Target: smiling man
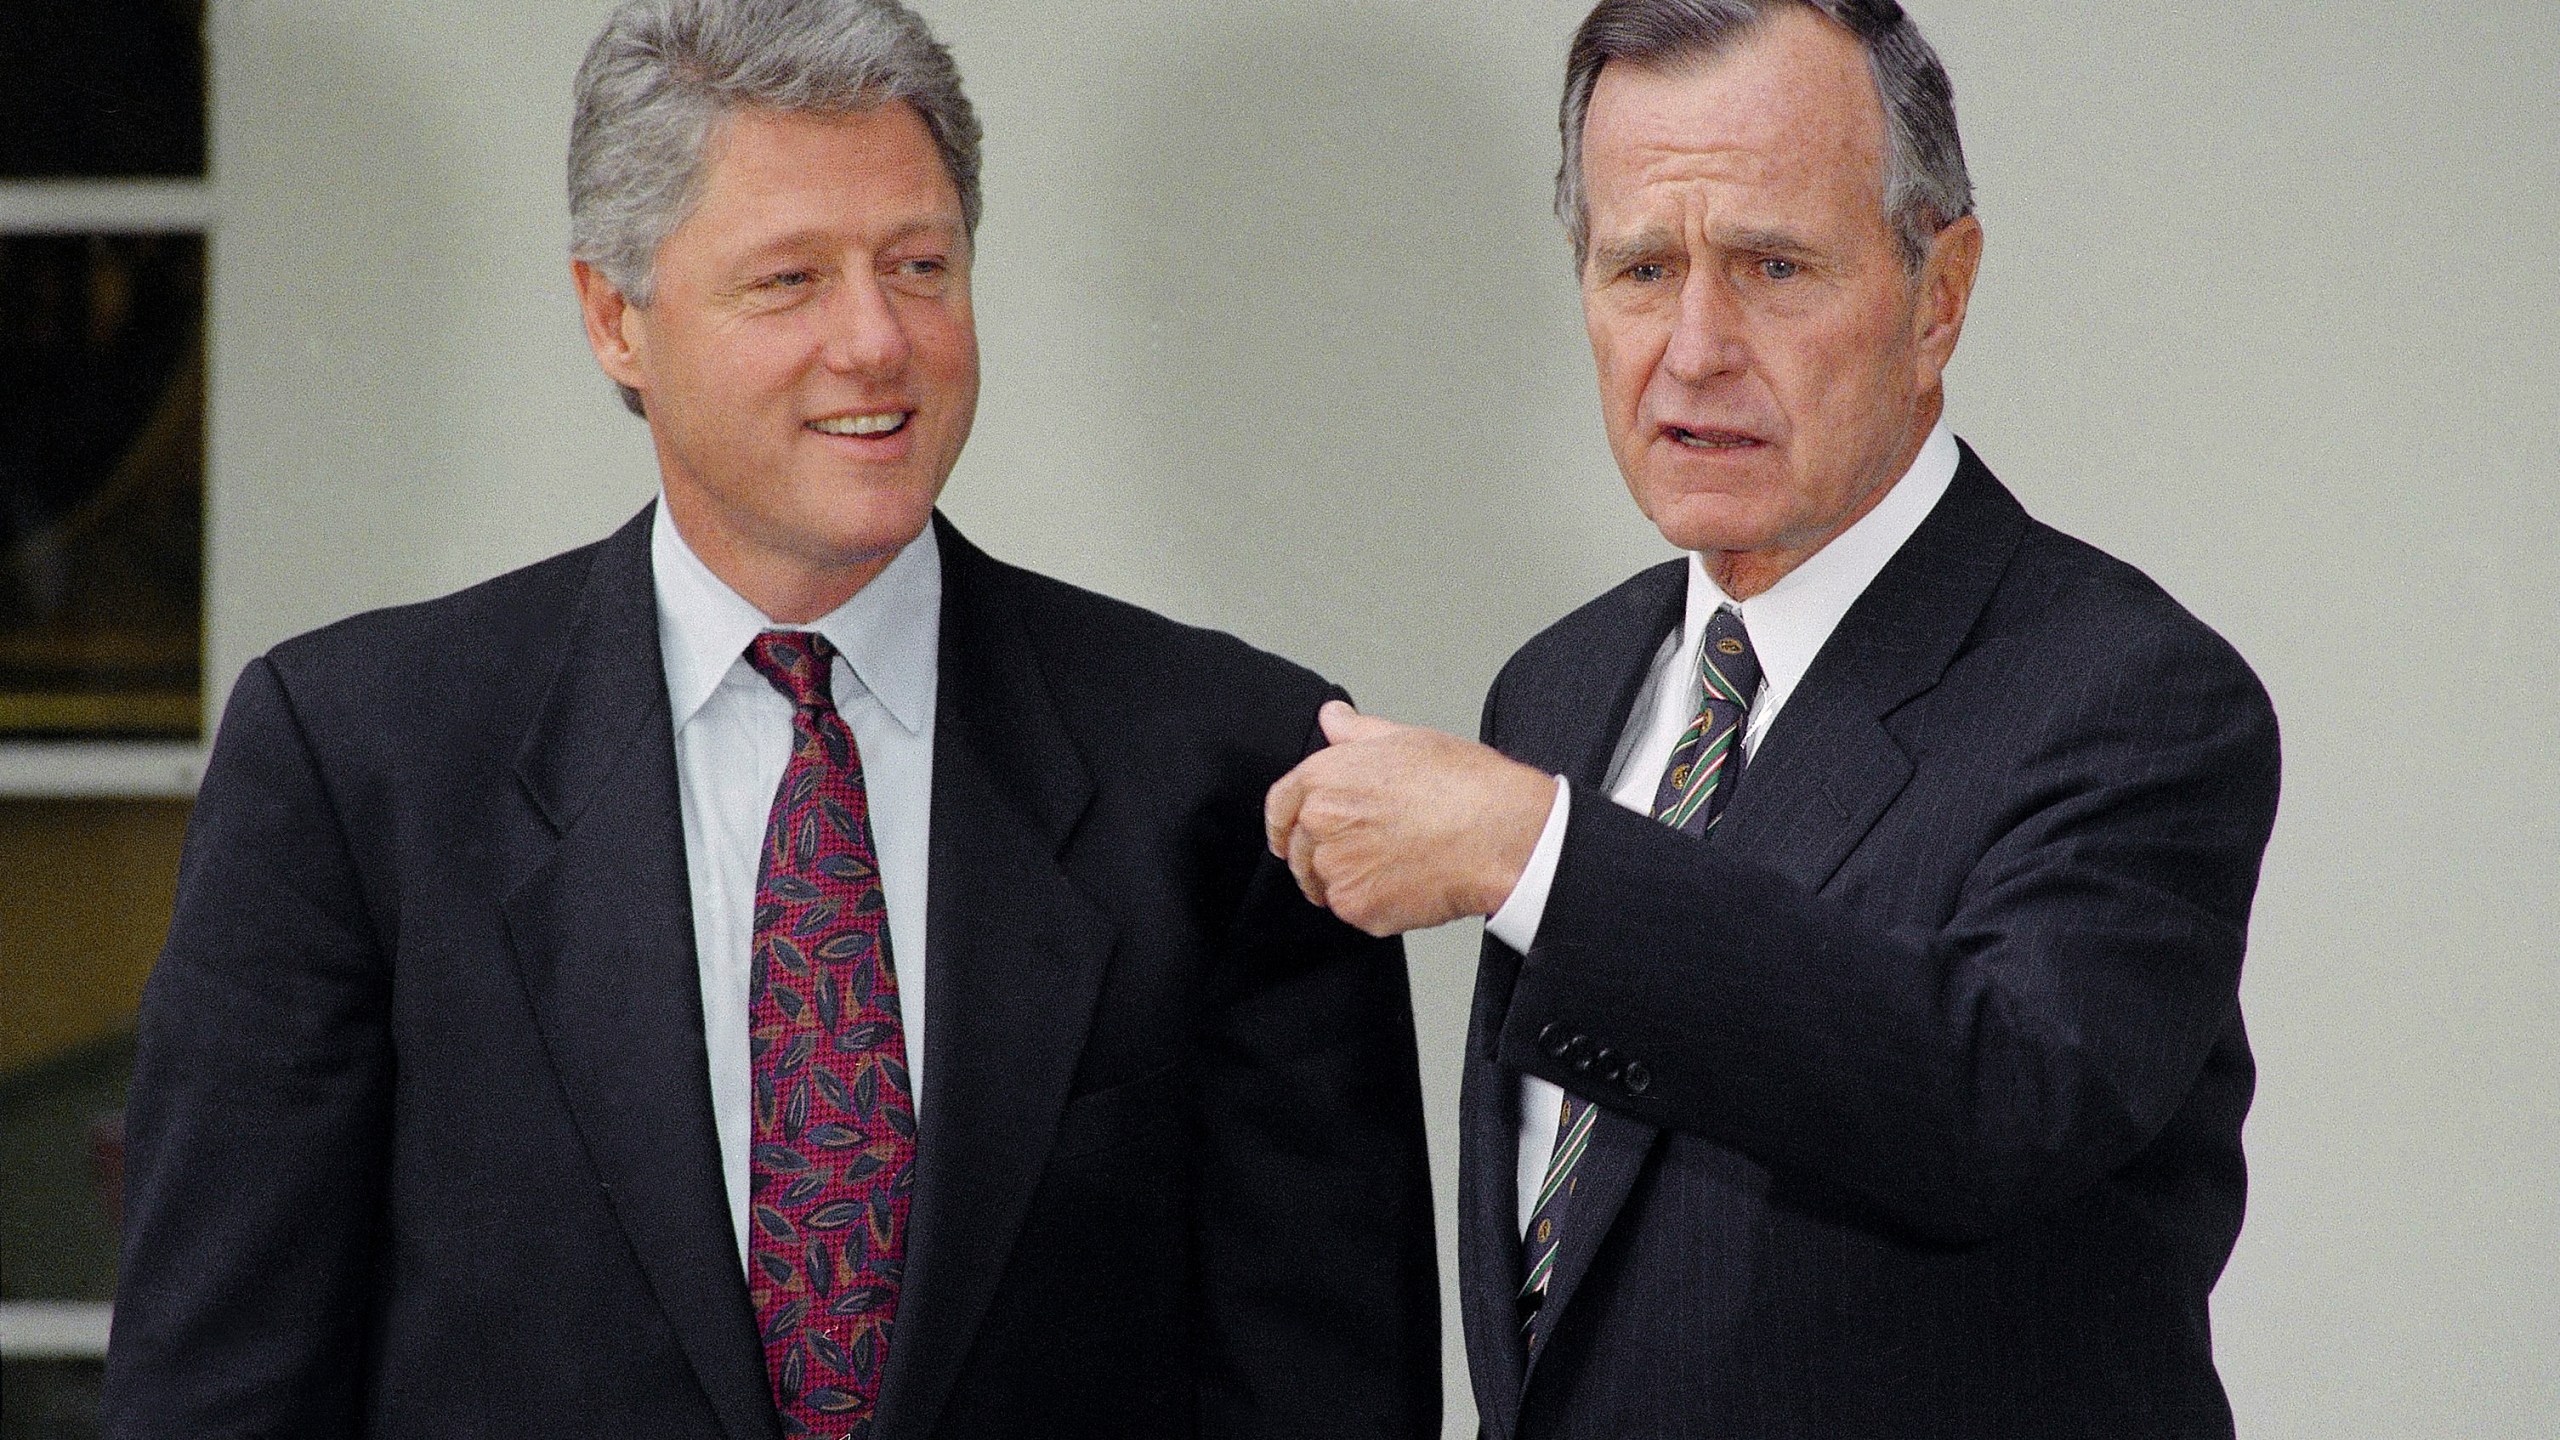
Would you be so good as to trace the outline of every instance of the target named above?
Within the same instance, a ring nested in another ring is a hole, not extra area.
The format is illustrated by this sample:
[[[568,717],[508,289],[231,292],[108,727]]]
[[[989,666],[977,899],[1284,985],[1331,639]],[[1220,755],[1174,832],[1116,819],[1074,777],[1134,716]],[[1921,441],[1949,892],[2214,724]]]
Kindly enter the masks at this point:
[[[437,602],[356,618],[278,647],[239,677],[196,807],[171,939],[147,992],[129,1122],[127,1226],[105,1407],[114,1436],[1165,1437],[1437,1436],[1437,1302],[1414,1044],[1401,954],[1312,907],[1259,841],[1264,790],[1316,743],[1322,680],[1279,659],[993,561],[934,513],[978,399],[970,274],[979,210],[978,129],[947,53],[892,0],[635,0],[613,12],[580,74],[569,168],[575,281],[596,359],[651,429],[662,497],[609,539]]]
[[[2210,1437],[2233,1429],[2211,1356],[2208,1296],[2237,1236],[2245,1186],[2239,1135],[2254,1076],[2235,996],[2250,903],[2277,796],[2277,727],[2262,688],[2230,648],[2133,569],[2037,523],[1943,423],[1944,385],[1982,251],[1945,71],[1892,0],[1604,0],[1577,33],[1568,63],[1558,207],[1573,242],[1608,439],[1637,506],[1686,557],[1643,573],[1559,622],[1512,657],[1486,701],[1482,745],[1327,706],[1329,747],[1273,788],[1266,823],[1309,896],[1374,934],[1487,916],[1462,1098],[1461,1280],[1476,1401],[1495,1437]]]

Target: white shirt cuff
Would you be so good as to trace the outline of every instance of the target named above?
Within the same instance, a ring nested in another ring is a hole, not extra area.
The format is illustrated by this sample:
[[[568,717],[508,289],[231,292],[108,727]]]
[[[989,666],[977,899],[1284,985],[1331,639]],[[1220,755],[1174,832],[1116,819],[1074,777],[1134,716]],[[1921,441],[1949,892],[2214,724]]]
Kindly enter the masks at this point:
[[[1570,786],[1560,775],[1556,784],[1556,793],[1548,818],[1519,879],[1503,905],[1487,922],[1487,934],[1525,955],[1532,946],[1542,918],[1557,867],[1569,815]]]

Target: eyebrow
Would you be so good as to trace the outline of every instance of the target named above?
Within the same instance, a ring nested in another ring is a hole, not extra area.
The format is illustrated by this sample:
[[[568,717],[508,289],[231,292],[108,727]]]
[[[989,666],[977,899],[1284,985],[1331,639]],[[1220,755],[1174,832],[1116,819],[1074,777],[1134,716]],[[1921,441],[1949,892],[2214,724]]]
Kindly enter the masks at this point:
[[[1596,269],[1613,271],[1650,260],[1679,256],[1685,252],[1685,242],[1667,227],[1649,226],[1593,246],[1589,263]],[[1824,253],[1820,247],[1795,232],[1766,226],[1719,232],[1714,239],[1719,248],[1794,257],[1817,257]]]
[[[1728,248],[1795,256],[1820,254],[1820,248],[1794,232],[1769,228],[1746,228],[1725,234],[1722,241]]]
[[[743,252],[736,261],[742,267],[751,268],[835,244],[839,238],[824,229],[806,228],[781,235],[760,243]],[[883,237],[883,247],[899,245],[926,233],[941,232],[947,234],[955,245],[966,244],[965,230],[956,217],[929,217],[910,221]]]
[[[1629,234],[1614,238],[1594,247],[1591,253],[1590,264],[1597,269],[1613,271],[1645,260],[1659,258],[1677,252],[1682,248],[1676,236],[1666,228],[1649,226]]]
[[[968,239],[965,228],[957,215],[950,215],[916,219],[902,226],[885,237],[885,245],[895,245],[912,239],[927,232],[943,232],[955,246],[967,245]]]

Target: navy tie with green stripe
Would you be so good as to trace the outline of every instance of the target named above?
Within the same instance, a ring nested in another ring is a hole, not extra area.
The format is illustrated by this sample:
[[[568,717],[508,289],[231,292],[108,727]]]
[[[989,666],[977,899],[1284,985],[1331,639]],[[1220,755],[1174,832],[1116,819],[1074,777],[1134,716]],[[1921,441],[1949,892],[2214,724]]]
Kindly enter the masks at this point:
[[[1667,760],[1651,811],[1655,820],[1702,839],[1729,806],[1743,764],[1742,743],[1749,705],[1762,680],[1760,667],[1738,612],[1722,606],[1707,624],[1697,655],[1700,708]],[[1574,1170],[1587,1147],[1599,1112],[1590,1102],[1567,1094],[1562,1101],[1555,1143],[1524,1238],[1526,1277],[1519,1295],[1523,1326],[1533,1353],[1543,1344],[1554,1317],[1541,1306],[1551,1282],[1575,1188]]]

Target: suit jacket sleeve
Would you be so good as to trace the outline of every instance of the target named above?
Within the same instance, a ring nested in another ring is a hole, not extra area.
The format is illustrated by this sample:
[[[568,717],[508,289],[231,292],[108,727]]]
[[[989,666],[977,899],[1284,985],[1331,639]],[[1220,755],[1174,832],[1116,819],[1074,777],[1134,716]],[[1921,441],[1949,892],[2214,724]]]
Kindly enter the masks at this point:
[[[1997,824],[1943,838],[1943,850],[1897,858],[1907,873],[1955,871],[1951,913],[1926,916],[1878,886],[1863,894],[1818,893],[1755,862],[1745,846],[1690,839],[1610,803],[1575,805],[1546,911],[1499,1028],[1498,1059],[1656,1127],[1699,1134],[1747,1153],[1775,1172],[1807,1178],[1924,1237],[1960,1242],[1996,1235],[2093,1185],[2137,1154],[2177,1114],[2218,1038],[2233,1024],[2248,908],[2276,799],[2276,727],[2263,692],[2238,657],[2191,622],[2133,640],[2109,660],[2111,681],[2037,696],[1985,690],[1970,723],[2009,728],[1997,774],[1958,753],[1915,756],[1998,792]],[[1489,733],[1504,701],[1488,703]]]
[[[1409,992],[1400,941],[1371,939],[1306,902],[1283,862],[1263,854],[1230,931],[1229,970],[1212,1008],[1198,1093],[1200,1177],[1201,1434],[1208,1437],[1437,1436],[1440,1430],[1438,1304],[1427,1158]]]
[[[128,1119],[125,1227],[104,1407],[109,1436],[346,1436],[362,1429],[359,1346],[376,1273],[392,1081],[387,972],[339,817],[277,671],[263,659],[248,666],[235,689],[193,814],[170,938],[146,989]]]

